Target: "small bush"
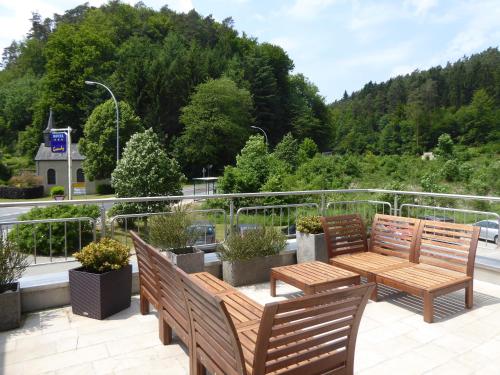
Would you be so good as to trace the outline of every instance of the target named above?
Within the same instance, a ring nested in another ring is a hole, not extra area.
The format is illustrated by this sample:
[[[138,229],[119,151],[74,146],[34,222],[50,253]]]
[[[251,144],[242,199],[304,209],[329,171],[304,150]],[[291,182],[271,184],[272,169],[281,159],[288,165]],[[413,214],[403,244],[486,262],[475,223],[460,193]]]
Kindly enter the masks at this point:
[[[65,194],[65,190],[63,186],[53,186],[50,191],[50,195],[51,197],[64,195]]]
[[[225,245],[219,247],[218,257],[223,261],[249,260],[255,258],[276,255],[286,247],[286,236],[270,227],[246,231],[242,236],[237,233],[233,233],[228,236]]]
[[[114,190],[112,186],[109,184],[98,184],[96,188],[96,193],[100,195],[103,195],[114,194]]]
[[[0,237],[0,293],[1,293],[8,289],[8,285],[19,279],[28,265],[27,258],[25,254],[20,253],[16,244]]]
[[[9,179],[9,184],[10,186],[14,186],[20,188],[34,187],[37,186],[42,185],[42,178],[39,176],[37,176],[31,172],[26,171],[19,174],[21,175],[14,176]]]
[[[182,248],[194,243],[197,237],[196,231],[189,231],[188,227],[192,224],[192,220],[184,210],[176,210],[171,213],[163,215],[152,216],[148,218],[149,230],[149,241],[154,245],[165,249]]]
[[[91,224],[87,221],[82,221],[80,226],[78,222],[68,222],[65,229],[65,224],[62,222],[55,222],[50,224],[50,229],[48,223],[32,224],[23,224],[15,225],[9,233],[8,238],[17,244],[22,252],[30,253],[34,253],[35,243],[37,255],[49,255],[51,246],[53,256],[65,254],[66,247],[69,255],[74,251],[79,249],[80,244],[79,233],[79,226],[81,229],[81,246],[84,246],[93,240],[93,233]],[[73,206],[61,205],[39,208],[34,208],[27,213],[19,216],[19,220],[28,220],[62,218],[89,217],[96,219],[100,215],[99,207],[95,205],[75,205]],[[51,242],[49,235],[51,232],[52,238]]]
[[[441,174],[445,180],[451,182],[459,180],[460,176],[460,167],[458,162],[454,159],[450,159],[445,162],[441,170]]]
[[[44,187],[40,185],[41,186],[27,187],[4,186],[0,186],[0,198],[15,199],[29,199],[40,198],[44,196]]]
[[[297,231],[299,231],[303,233],[312,234],[316,234],[323,233],[323,230],[321,222],[319,216],[305,216],[297,218],[296,227]]]
[[[73,254],[73,255],[82,265],[85,270],[89,272],[102,273],[114,270],[118,270],[129,264],[130,253],[128,247],[115,240],[107,238],[104,238],[98,242],[93,242],[84,247],[81,251]]]

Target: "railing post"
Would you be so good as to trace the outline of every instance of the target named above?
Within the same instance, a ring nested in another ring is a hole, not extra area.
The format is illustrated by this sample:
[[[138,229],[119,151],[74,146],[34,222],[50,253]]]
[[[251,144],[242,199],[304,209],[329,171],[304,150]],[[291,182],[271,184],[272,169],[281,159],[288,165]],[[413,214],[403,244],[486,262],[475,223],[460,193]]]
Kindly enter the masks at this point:
[[[398,216],[398,197],[397,193],[394,197],[393,216]]]
[[[234,208],[234,203],[233,199],[230,199],[230,225],[229,232],[231,233],[233,232],[234,220],[234,212],[235,206]]]
[[[101,238],[104,238],[106,235],[106,211],[103,203],[100,208],[101,226]]]
[[[322,194],[321,197],[320,214],[323,216],[325,216],[326,204],[326,195],[324,194]]]

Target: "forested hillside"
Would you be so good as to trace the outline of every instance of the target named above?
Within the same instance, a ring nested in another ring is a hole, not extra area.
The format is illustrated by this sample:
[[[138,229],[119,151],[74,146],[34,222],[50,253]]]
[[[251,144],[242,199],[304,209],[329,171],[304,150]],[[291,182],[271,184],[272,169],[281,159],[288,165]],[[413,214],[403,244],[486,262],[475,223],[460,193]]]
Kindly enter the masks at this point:
[[[80,142],[80,150],[100,150],[99,154],[108,153],[106,166],[99,160],[89,160],[85,168],[88,176],[108,177],[115,166],[113,103],[107,102],[109,94],[100,87],[86,85],[85,80],[99,81],[111,87],[124,109],[120,145],[122,149],[135,129],[153,129],[167,152],[178,160],[188,175],[200,175],[202,167],[212,164],[214,173],[221,173],[226,165],[235,164],[235,158],[257,126],[267,131],[271,147],[275,145],[289,132],[299,142],[311,138],[321,151],[331,150],[340,154],[417,154],[434,148],[441,133],[448,133],[457,146],[480,146],[489,143],[498,150],[500,135],[500,54],[496,47],[448,65],[397,77],[379,84],[369,83],[359,90],[328,106],[315,85],[300,73],[292,73],[294,63],[283,49],[237,32],[230,17],[220,22],[192,11],[186,14],[179,14],[165,7],[157,12],[141,3],[131,6],[116,0],[97,8],[85,4],[49,18],[33,13],[31,29],[23,40],[14,42],[4,50],[0,75],[0,155],[14,171],[31,163],[47,123],[49,108],[53,108],[56,126],[70,126],[75,129],[76,142],[84,135],[99,137],[106,133],[107,139],[86,139]],[[0,180],[7,180],[10,173],[0,161]],[[104,176],[97,176],[95,171],[101,171]]]
[[[414,153],[431,150],[437,143],[438,137],[444,133],[450,134],[455,141],[464,145],[478,145],[500,141],[500,53],[497,48],[491,48],[481,53],[466,57],[452,64],[448,63],[445,67],[438,66],[425,71],[416,71],[411,74],[394,78],[380,84],[368,83],[361,90],[350,95],[344,94],[343,99],[332,104],[332,148],[336,151],[344,153],[349,152],[362,153],[368,150],[378,154]]]

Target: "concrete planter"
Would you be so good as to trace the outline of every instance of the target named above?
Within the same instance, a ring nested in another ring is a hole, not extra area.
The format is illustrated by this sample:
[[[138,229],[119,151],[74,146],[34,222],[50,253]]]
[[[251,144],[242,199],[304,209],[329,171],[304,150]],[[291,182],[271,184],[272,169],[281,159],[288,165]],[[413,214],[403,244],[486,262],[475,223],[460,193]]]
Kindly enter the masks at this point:
[[[256,258],[249,260],[228,262],[230,261],[223,261],[222,264],[223,280],[233,286],[239,286],[267,282],[269,282],[271,268],[288,265],[296,263],[296,258],[294,252],[283,252],[277,255]]]
[[[21,298],[20,287],[19,283],[14,283],[7,286],[7,291],[0,293],[0,331],[4,331],[20,327],[21,317]]]
[[[70,295],[72,310],[74,314],[81,315],[100,320],[112,315],[129,307],[131,302],[132,280],[132,267],[130,264],[120,269],[107,272],[99,274],[99,273],[86,272],[82,267],[69,270],[69,277]]]
[[[166,255],[169,260],[180,268],[187,273],[195,273],[204,271],[204,252],[196,247],[185,247],[187,248],[172,249],[166,250]]]
[[[297,262],[302,263],[314,261],[320,261],[328,263],[328,254],[326,245],[324,235],[323,233],[319,234],[312,234],[302,233],[297,231],[296,235],[297,245]]]

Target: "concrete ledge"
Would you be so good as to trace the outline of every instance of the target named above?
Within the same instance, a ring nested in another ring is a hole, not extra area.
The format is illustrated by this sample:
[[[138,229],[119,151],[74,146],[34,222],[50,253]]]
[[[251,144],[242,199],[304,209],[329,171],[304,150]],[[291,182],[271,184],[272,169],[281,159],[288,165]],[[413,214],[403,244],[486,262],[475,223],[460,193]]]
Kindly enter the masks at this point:
[[[474,277],[475,279],[492,283],[500,284],[500,260],[495,259],[487,257],[480,256],[476,256],[476,259]]]

